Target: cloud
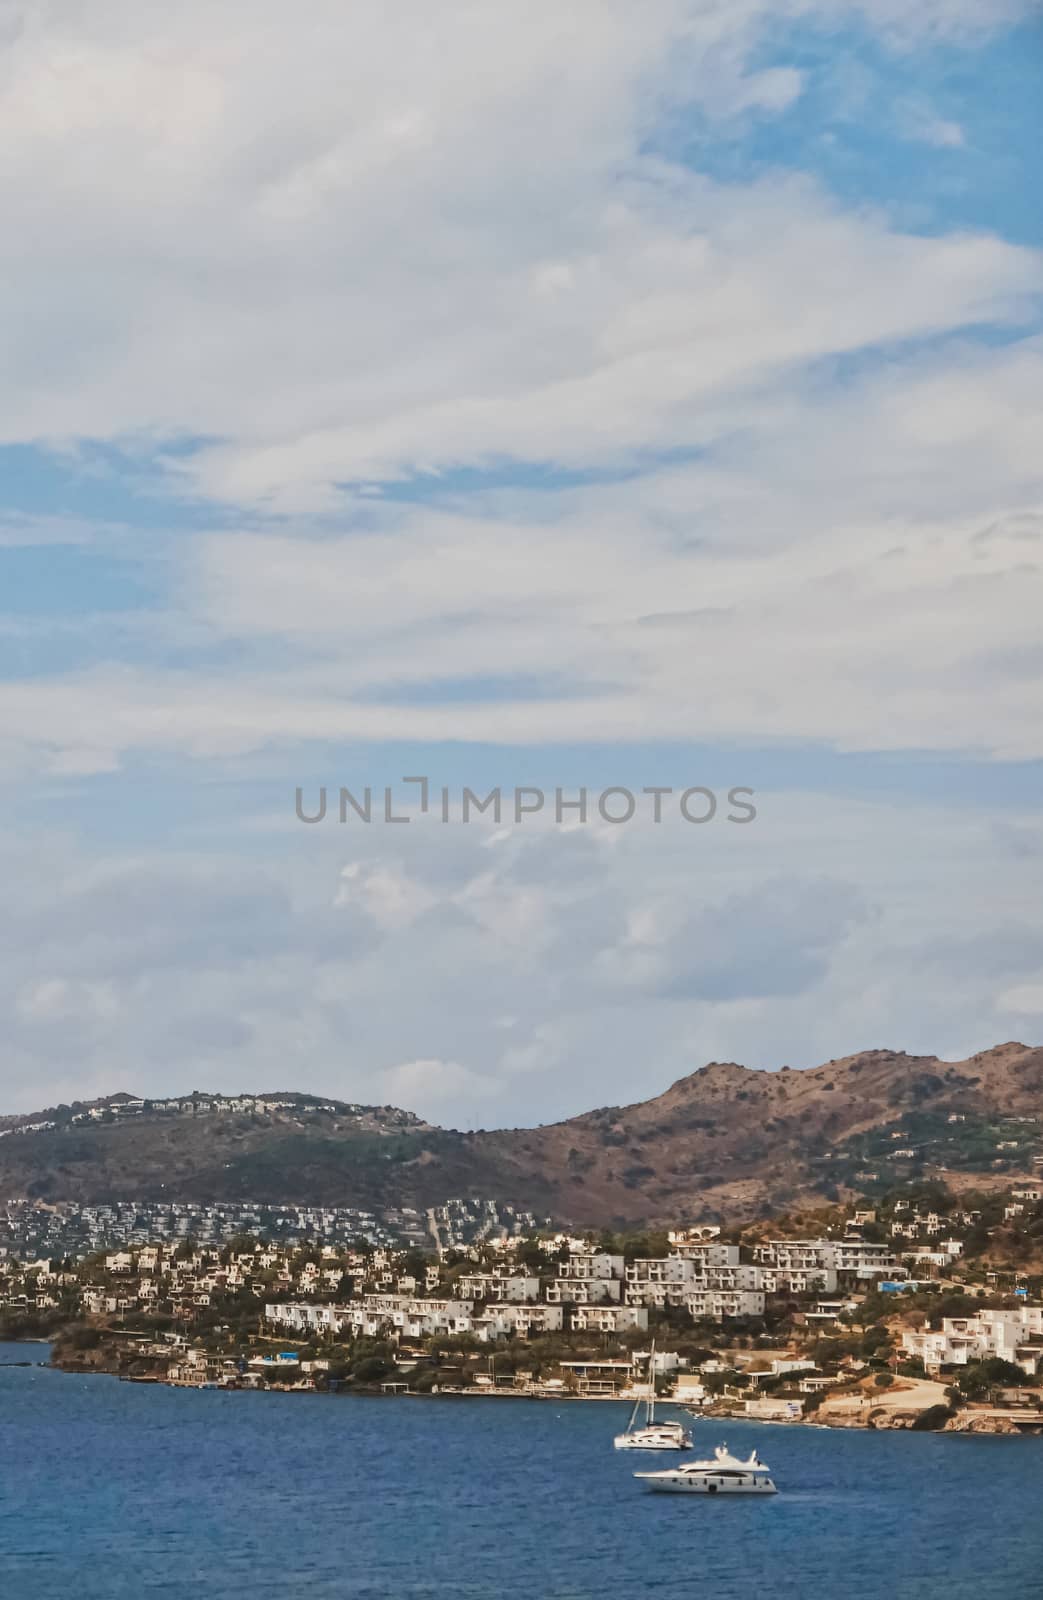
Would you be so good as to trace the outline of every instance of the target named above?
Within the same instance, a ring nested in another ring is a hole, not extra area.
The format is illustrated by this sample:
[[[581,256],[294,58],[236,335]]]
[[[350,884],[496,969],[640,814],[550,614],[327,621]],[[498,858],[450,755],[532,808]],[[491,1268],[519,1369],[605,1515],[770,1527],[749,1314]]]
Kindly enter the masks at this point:
[[[626,940],[607,954],[608,966],[619,968],[621,979],[669,1000],[744,1001],[803,993],[826,975],[830,957],[852,926],[866,919],[866,906],[852,885],[825,880],[773,879],[714,905],[677,916],[677,904],[643,906],[633,916]]]
[[[379,928],[388,929],[409,926],[436,904],[436,898],[427,888],[392,865],[357,861],[349,863],[341,870],[339,886],[333,902],[335,907],[360,906]]]
[[[856,749],[975,749],[1006,759],[1037,756],[1043,706],[1023,669],[1041,599],[1031,541],[973,541],[985,528],[1031,526],[1043,500],[1038,459],[1043,360],[1032,317],[1043,277],[1041,253],[978,232],[916,233],[793,172],[722,177],[666,158],[653,137],[665,119],[697,109],[723,147],[748,112],[780,113],[802,87],[785,30],[869,26],[902,52],[1015,20],[1020,8],[946,0],[915,8],[825,0],[669,0],[646,15],[606,0],[507,21],[464,5],[398,7],[315,5],[303,30],[274,1],[202,10],[107,2],[23,9],[0,86],[0,199],[15,225],[4,269],[12,353],[0,406],[0,436],[78,451],[85,436],[118,443],[127,463],[163,469],[163,493],[221,502],[233,526],[166,541],[150,575],[162,595],[147,613],[50,637],[46,673],[19,670],[0,683],[0,737],[16,765],[71,778],[108,774],[135,757],[210,762],[354,741],[542,743],[790,739]],[[78,518],[5,523],[18,539],[81,537]]]
[[[381,1079],[391,1103],[417,1108],[423,1116],[430,1111],[443,1112],[447,1106],[469,1106],[471,1102],[486,1100],[495,1093],[496,1086],[491,1080],[454,1062],[435,1059],[417,1059],[385,1070]]]
[[[110,0],[98,6],[25,7],[0,83],[0,198],[12,225],[4,269],[8,386],[0,410],[0,437],[12,440],[151,439],[203,444],[169,457],[175,489],[297,514],[341,505],[340,485],[502,458],[588,463],[692,441],[706,398],[797,362],[1002,315],[1037,273],[1030,255],[998,241],[901,237],[881,218],[840,209],[802,180],[727,185],[664,161],[647,138],[669,107],[704,108],[726,141],[729,117],[784,111],[801,87],[791,63],[753,64],[780,25],[868,23],[910,41],[1005,17],[959,0],[906,10],[828,0],[670,0],[640,14],[611,0],[576,0],[566,20],[531,10],[508,19],[464,4],[398,6],[314,4],[302,29],[273,0],[211,8]]]
[[[783,738],[853,750],[972,750],[1004,760],[1039,757],[1043,710],[1035,661],[1043,585],[1038,535],[1043,498],[1038,449],[1043,359],[1037,340],[983,350],[966,344],[873,362],[839,386],[819,377],[760,398],[757,429],[722,433],[717,447],[618,485],[589,484],[423,504],[375,506],[358,527],[295,533],[250,531],[203,534],[183,543],[170,610],[153,618],[155,661],[145,631],[96,630],[90,659],[71,673],[0,685],[0,736],[52,770],[104,771],[134,755],[169,753],[201,762],[352,741],[569,745],[699,739],[761,744]],[[174,666],[164,659],[179,629],[185,640]]]
[[[774,794],[753,826],[714,838],[680,824],[561,830],[538,820],[528,833],[480,825],[368,831],[364,858],[349,834],[299,829],[272,854],[263,835],[235,826],[205,849],[102,853],[32,828],[0,844],[7,907],[0,965],[0,1004],[7,1019],[0,1105],[25,1109],[117,1088],[172,1093],[203,1084],[241,1090],[278,1082],[369,1103],[396,1102],[455,1126],[522,1124],[650,1094],[709,1058],[736,1058],[753,1066],[804,1065],[877,1043],[959,1056],[1024,1028],[1023,1005],[1038,968],[1038,948],[1027,948],[1037,889],[987,820],[957,809]],[[951,936],[971,916],[974,938]]]
[[[711,1055],[798,1065],[881,1040],[961,1054],[1006,1031],[1035,981],[1034,819],[776,794],[751,829],[477,827],[299,828],[288,807],[296,781],[395,781],[431,745],[457,789],[479,744],[482,765],[573,776],[608,746],[635,787],[649,746],[657,768],[714,765],[739,781],[752,751],[944,751],[1010,761],[1040,758],[1041,252],[943,215],[930,229],[839,180],[836,190],[786,165],[794,119],[816,132],[815,48],[870,37],[903,86],[909,136],[955,151],[973,116],[907,89],[935,44],[968,45],[1030,13],[1008,0],[666,0],[652,7],[586,0],[556,10],[315,0],[304,23],[272,0],[166,6],[155,0],[57,0],[0,9],[0,199],[7,225],[0,275],[0,441],[18,446],[0,539],[18,559],[0,620],[0,754],[14,822],[0,843],[7,912],[0,939],[6,1094],[19,1105],[113,1089],[292,1083],[355,1099],[404,1098],[452,1122],[534,1120],[653,1091]],[[144,581],[130,612],[104,559],[114,548]],[[257,816],[243,816],[244,784],[258,780]]]
[[[1035,1016],[1043,1014],[1043,982],[1020,984],[1010,987],[997,996],[996,1005],[998,1010],[1009,1013],[1018,1013],[1028,1016]]]
[[[960,125],[954,121],[938,118],[928,118],[918,126],[914,137],[937,148],[959,149],[965,146],[966,140],[964,132]]]
[[[964,130],[959,122],[940,116],[928,100],[921,98],[905,98],[895,105],[894,114],[898,132],[904,139],[928,145],[936,149],[963,149],[967,142]]]
[[[511,266],[509,334],[500,322],[472,347],[473,333],[458,335],[444,368],[453,375],[429,395],[418,394],[412,367],[401,376],[408,387],[375,397],[364,373],[338,379],[337,422],[311,427],[303,416],[285,420],[286,439],[225,443],[178,458],[187,485],[214,498],[290,512],[336,507],[338,484],[511,459],[583,467],[641,461],[642,455],[712,442],[721,430],[721,404],[749,410],[749,392],[811,362],[892,341],[926,337],[976,323],[1016,319],[1027,295],[1043,287],[1040,262],[1031,252],[984,239],[931,240],[894,234],[881,219],[842,214],[800,182],[731,189],[679,172],[658,183],[613,182],[613,202],[572,257],[557,255],[558,292],[533,291]],[[395,325],[388,323],[388,348],[375,357],[390,380],[396,360]],[[472,368],[472,359],[485,367],[490,344],[501,351],[493,372]],[[459,324],[473,328],[460,305]]]

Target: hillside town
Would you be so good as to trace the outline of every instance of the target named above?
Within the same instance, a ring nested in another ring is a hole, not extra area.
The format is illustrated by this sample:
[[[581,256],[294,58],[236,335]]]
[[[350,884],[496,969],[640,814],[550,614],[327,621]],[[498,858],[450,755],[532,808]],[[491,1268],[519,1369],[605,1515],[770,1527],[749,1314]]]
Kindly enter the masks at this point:
[[[309,1242],[342,1246],[357,1241],[370,1245],[401,1246],[432,1243],[439,1248],[450,1248],[533,1230],[543,1220],[503,1202],[462,1196],[423,1213],[408,1205],[371,1211],[355,1207],[281,1204],[260,1202],[117,1201],[94,1205],[70,1202],[0,1201],[0,1255],[24,1258],[78,1256],[115,1247],[177,1242],[190,1238],[202,1244],[222,1244],[248,1233],[262,1239],[296,1246]]]
[[[964,1425],[999,1431],[1043,1425],[1043,1265],[1035,1252],[1043,1238],[1043,1189],[1024,1184],[971,1206],[943,1193],[896,1197],[885,1207],[832,1208],[817,1233],[768,1223],[735,1231],[708,1223],[638,1237],[534,1231],[516,1216],[507,1227],[495,1205],[464,1201],[473,1238],[464,1243],[448,1206],[421,1250],[359,1236],[347,1246],[315,1235],[279,1241],[254,1237],[132,1239],[122,1248],[59,1258],[0,1257],[0,1330],[54,1335],[58,1364],[177,1384],[412,1393],[477,1393],[593,1398],[627,1396],[647,1381],[649,1341],[656,1341],[656,1387],[676,1402],[772,1420],[816,1419],[842,1425]]]
[[[298,1093],[229,1095],[197,1091],[185,1095],[149,1098],[123,1093],[55,1108],[44,1118],[0,1117],[0,1136],[44,1132],[60,1126],[80,1127],[124,1121],[149,1116],[166,1117],[203,1117],[238,1114],[267,1119],[281,1116],[308,1117],[335,1117],[349,1119],[360,1125],[386,1131],[424,1125],[414,1114],[396,1107],[327,1100]]]
[[[333,1244],[346,1244],[359,1237],[373,1244],[400,1244],[423,1239],[427,1229],[424,1217],[411,1209],[383,1215],[348,1207],[293,1206],[252,1203],[121,1202],[93,1205],[59,1202],[48,1205],[26,1201],[0,1202],[0,1254],[32,1256],[79,1255],[119,1246],[176,1243],[189,1237],[203,1244],[220,1244],[248,1232],[294,1245],[308,1239]]]

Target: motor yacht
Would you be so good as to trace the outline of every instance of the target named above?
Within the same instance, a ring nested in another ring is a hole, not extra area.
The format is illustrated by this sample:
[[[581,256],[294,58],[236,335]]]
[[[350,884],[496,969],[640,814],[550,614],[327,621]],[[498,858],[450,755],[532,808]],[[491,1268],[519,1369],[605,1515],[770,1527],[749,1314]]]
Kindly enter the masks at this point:
[[[649,1473],[634,1473],[635,1477],[645,1482],[650,1490],[661,1492],[719,1494],[730,1493],[775,1494],[777,1490],[767,1465],[758,1458],[756,1450],[745,1460],[734,1457],[723,1444],[716,1448],[712,1459],[691,1461],[671,1468]]]

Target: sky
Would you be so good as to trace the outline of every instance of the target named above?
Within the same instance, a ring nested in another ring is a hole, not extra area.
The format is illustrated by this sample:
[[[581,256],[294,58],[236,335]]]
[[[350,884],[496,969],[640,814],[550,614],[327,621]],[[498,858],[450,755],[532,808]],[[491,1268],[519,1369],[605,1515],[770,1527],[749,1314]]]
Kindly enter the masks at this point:
[[[0,0],[0,863],[6,894],[0,929],[0,1111],[108,1094],[292,1088],[405,1107],[460,1128],[526,1125],[649,1096],[711,1059],[797,1068],[877,1046],[959,1058],[1004,1039],[1043,1040],[1043,214],[1038,203],[1043,11],[1022,0],[574,0],[565,8],[315,0],[300,14],[270,0]],[[463,789],[502,791],[502,813],[463,816]],[[635,795],[629,821],[606,820],[597,800],[609,788]],[[714,816],[687,821],[679,797],[709,789]],[[754,819],[731,821],[730,789],[753,790]],[[374,797],[370,822],[339,806],[339,790]]]

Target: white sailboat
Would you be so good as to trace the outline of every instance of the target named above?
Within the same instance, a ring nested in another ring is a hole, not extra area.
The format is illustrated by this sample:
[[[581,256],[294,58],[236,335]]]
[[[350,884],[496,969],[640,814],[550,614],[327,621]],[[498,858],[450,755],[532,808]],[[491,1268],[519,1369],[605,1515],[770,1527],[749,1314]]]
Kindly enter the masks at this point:
[[[653,1342],[649,1359],[647,1391],[644,1400],[646,1413],[644,1426],[634,1427],[642,1402],[642,1396],[638,1396],[624,1432],[614,1437],[615,1449],[666,1450],[683,1450],[691,1447],[691,1436],[678,1421],[655,1422],[655,1347]]]
[[[725,1493],[775,1494],[777,1490],[767,1465],[760,1460],[755,1451],[745,1460],[732,1456],[725,1445],[716,1448],[712,1459],[688,1462],[677,1467],[651,1473],[634,1473],[635,1477],[645,1482],[650,1490],[661,1492],[718,1494]]]

